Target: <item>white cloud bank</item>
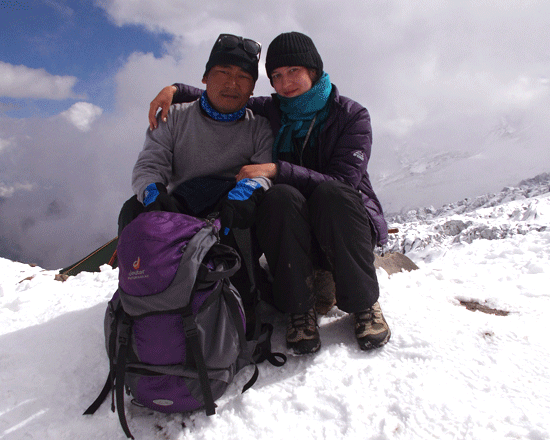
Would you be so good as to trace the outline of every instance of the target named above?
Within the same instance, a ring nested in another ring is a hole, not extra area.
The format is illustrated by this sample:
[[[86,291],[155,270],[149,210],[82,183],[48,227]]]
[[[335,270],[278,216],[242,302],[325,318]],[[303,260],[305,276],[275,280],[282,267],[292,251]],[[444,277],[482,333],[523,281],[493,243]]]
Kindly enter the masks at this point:
[[[53,75],[49,73],[44,69],[34,69],[21,65],[15,66],[11,64],[0,61],[0,97],[19,98],[34,98],[59,100],[76,97],[73,88],[77,81],[77,78],[73,76],[63,76]]]

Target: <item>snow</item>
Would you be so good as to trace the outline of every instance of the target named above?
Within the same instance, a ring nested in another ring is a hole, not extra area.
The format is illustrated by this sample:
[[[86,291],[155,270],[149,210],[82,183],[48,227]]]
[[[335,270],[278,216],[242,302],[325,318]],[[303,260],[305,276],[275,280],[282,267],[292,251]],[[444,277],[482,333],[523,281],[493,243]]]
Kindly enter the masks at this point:
[[[419,270],[389,275],[379,268],[382,308],[392,330],[392,338],[384,348],[366,353],[359,350],[353,337],[351,317],[335,308],[319,321],[323,347],[316,356],[290,356],[286,365],[278,369],[266,363],[260,365],[260,376],[253,388],[241,395],[240,390],[251,374],[251,366],[243,370],[218,402],[217,414],[209,418],[203,413],[165,415],[125,403],[129,426],[136,439],[280,439],[284,438],[323,439],[522,439],[537,440],[550,439],[550,345],[547,325],[550,307],[550,194],[546,179],[541,182],[529,181],[503,192],[453,204],[440,209],[426,208],[392,218],[391,225],[399,229],[386,250],[404,251],[419,266]],[[106,304],[116,289],[118,272],[105,265],[100,273],[82,273],[63,282],[54,281],[54,272],[0,258],[0,439],[126,439],[107,401],[94,416],[81,416],[103,386],[108,367],[103,338],[103,316]],[[466,309],[459,301],[472,301],[510,313],[504,317]],[[284,352],[284,318],[276,313],[273,349]]]

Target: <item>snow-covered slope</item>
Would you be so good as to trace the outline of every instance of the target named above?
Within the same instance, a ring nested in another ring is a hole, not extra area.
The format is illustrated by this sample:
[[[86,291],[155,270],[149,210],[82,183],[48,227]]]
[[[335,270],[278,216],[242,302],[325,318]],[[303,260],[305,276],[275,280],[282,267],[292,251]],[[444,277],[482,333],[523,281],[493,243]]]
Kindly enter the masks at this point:
[[[414,250],[430,249],[429,256],[434,257],[434,250],[438,248],[446,249],[450,245],[460,243],[471,243],[477,239],[495,240],[513,236],[518,234],[524,235],[532,231],[544,231],[550,227],[550,219],[548,215],[547,197],[550,192],[550,174],[546,173],[521,182],[515,187],[507,187],[498,193],[482,195],[472,199],[467,198],[459,202],[445,205],[440,208],[427,207],[409,211],[402,215],[395,215],[388,218],[390,226],[398,229],[399,233],[390,235],[389,243],[382,251],[409,253]]]
[[[315,439],[549,439],[550,389],[550,345],[547,326],[550,309],[550,195],[547,175],[496,194],[464,201],[435,210],[428,207],[390,220],[401,231],[392,238],[389,248],[404,251],[421,269],[389,276],[380,268],[378,274],[382,292],[380,302],[393,332],[390,342],[382,349],[368,353],[360,352],[354,340],[351,317],[335,308],[319,321],[323,348],[314,356],[292,357],[282,369],[260,364],[260,378],[254,387],[241,396],[240,389],[252,372],[246,368],[220,400],[216,416],[208,417],[202,413],[163,415],[126,403],[130,428],[137,439],[273,439],[292,438]],[[55,273],[0,258],[0,439],[125,439],[116,417],[105,403],[93,417],[80,414],[98,394],[107,373],[107,360],[104,348],[102,321],[106,303],[116,288],[118,272],[105,266],[101,273],[83,273],[63,283],[54,280]],[[274,350],[284,351],[284,317],[274,313]],[[469,300],[505,313],[498,315],[470,311],[460,304]]]

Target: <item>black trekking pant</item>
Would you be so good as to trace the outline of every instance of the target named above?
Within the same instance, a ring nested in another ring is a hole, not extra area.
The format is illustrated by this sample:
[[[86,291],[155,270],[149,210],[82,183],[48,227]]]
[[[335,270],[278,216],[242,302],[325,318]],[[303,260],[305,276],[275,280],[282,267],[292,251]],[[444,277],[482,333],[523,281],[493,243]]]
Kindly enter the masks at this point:
[[[335,282],[337,307],[348,313],[358,312],[370,308],[379,298],[379,288],[374,265],[374,233],[360,194],[357,190],[339,181],[328,181],[319,185],[307,200],[295,187],[282,184],[275,185],[266,192],[259,206],[256,227],[257,238],[268,263],[270,271],[274,278],[273,287],[274,305],[283,312],[303,313],[314,306],[313,273],[315,267],[331,270]]]

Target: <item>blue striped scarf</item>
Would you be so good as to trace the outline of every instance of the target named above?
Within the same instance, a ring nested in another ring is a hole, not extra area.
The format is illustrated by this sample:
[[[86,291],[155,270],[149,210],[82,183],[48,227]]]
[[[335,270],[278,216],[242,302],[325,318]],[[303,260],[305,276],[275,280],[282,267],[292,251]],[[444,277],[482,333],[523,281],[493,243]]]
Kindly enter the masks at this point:
[[[204,91],[201,96],[200,104],[202,109],[213,119],[217,121],[228,122],[235,121],[243,117],[246,111],[246,105],[241,109],[236,112],[228,114],[221,113],[214,109],[211,105],[207,97],[207,93],[208,92]]]

